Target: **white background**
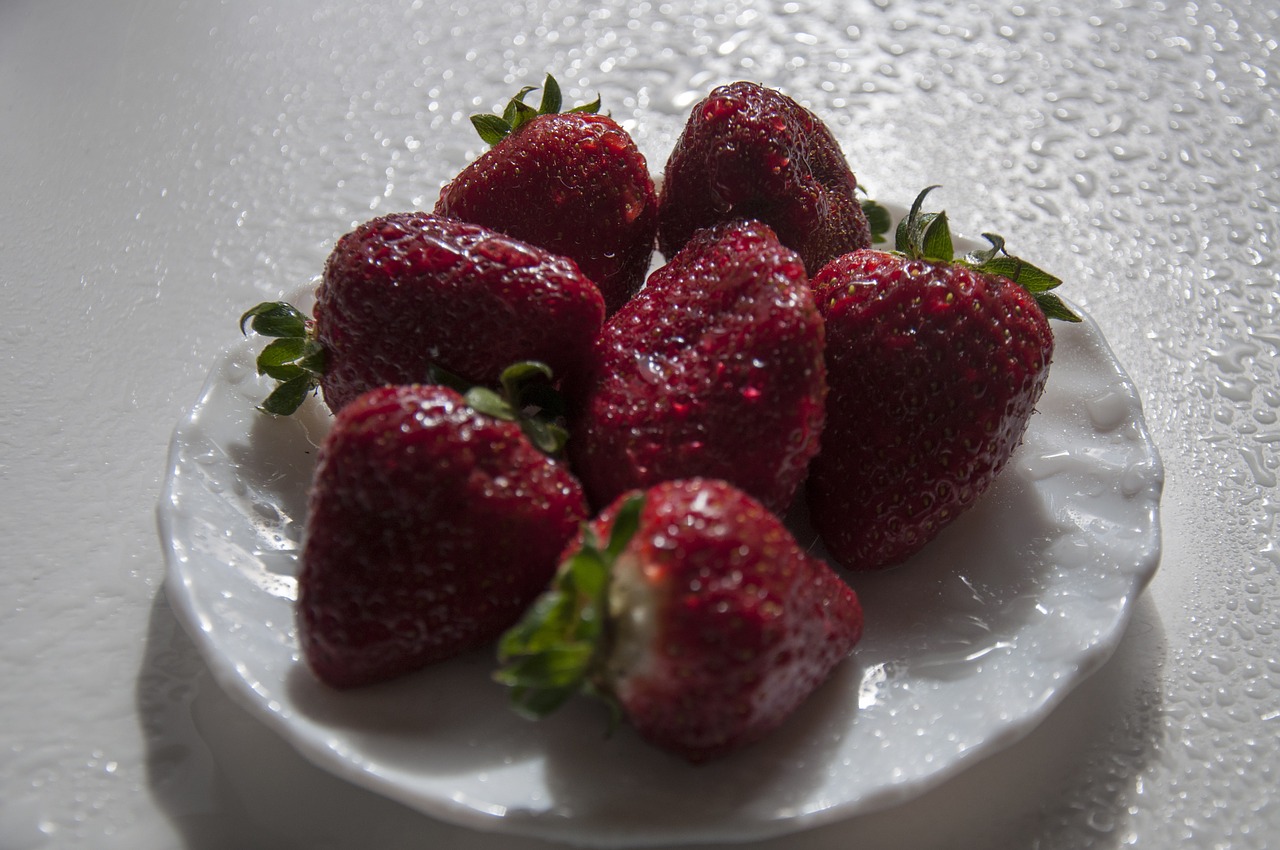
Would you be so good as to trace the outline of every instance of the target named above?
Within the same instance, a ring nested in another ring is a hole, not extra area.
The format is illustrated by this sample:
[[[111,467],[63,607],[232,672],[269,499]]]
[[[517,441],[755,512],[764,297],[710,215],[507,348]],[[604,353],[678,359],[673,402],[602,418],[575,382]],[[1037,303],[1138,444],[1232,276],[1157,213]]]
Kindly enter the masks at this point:
[[[1272,253],[1277,235],[1277,15],[1263,4],[772,2],[408,2],[386,4],[12,0],[0,5],[0,674],[0,848],[536,848],[549,844],[479,833],[429,820],[314,769],[220,692],[166,604],[154,518],[169,438],[246,307],[310,281],[338,235],[377,213],[432,205],[439,187],[481,149],[465,115],[491,109],[551,69],[576,101],[600,94],[658,172],[691,105],[715,84],[748,77],[785,90],[825,117],[871,193],[903,204],[934,182],[957,230],[1002,232],[1013,249],[1067,279],[1066,291],[1095,317],[1139,388],[1166,467],[1164,560],[1115,656],[1026,739],[907,805],[761,845],[765,847],[1265,847],[1280,839],[1275,770],[1280,713],[1275,527],[1280,405],[1280,282]]]

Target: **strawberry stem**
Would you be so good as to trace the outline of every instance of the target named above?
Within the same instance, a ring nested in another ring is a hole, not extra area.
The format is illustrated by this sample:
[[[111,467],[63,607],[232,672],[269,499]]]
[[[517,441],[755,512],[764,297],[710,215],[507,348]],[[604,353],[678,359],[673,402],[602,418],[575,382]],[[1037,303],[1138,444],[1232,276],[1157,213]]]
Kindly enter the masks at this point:
[[[946,212],[926,213],[921,210],[926,196],[939,186],[928,186],[918,194],[907,215],[899,222],[895,235],[895,250],[911,258],[942,264],[954,263],[980,272],[1004,277],[1020,285],[1032,295],[1048,318],[1077,323],[1082,320],[1052,290],[1063,283],[1060,279],[1007,252],[1004,239],[997,234],[983,233],[991,248],[973,251],[958,259],[954,255],[954,248]]]
[[[536,720],[546,716],[576,694],[585,693],[610,701],[616,719],[619,709],[599,680],[609,654],[611,639],[609,612],[609,588],[613,565],[636,532],[645,497],[638,493],[623,500],[615,516],[608,540],[603,546],[589,526],[584,526],[580,547],[562,561],[549,588],[531,606],[522,619],[498,640],[499,669],[493,674],[496,681],[511,688],[511,704],[518,713]]]

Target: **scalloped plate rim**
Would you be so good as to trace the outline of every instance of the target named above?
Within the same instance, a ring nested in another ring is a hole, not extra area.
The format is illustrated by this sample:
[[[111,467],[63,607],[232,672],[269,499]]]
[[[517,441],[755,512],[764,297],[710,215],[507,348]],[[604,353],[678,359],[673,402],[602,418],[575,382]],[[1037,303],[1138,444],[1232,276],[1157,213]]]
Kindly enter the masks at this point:
[[[1135,444],[1148,471],[1141,494],[1145,508],[1140,538],[1133,544],[1128,586],[1122,597],[1112,600],[1119,610],[1102,631],[1079,646],[1073,657],[1074,669],[1062,673],[1057,685],[1044,691],[1041,700],[1028,702],[1015,720],[997,726],[921,774],[883,783],[855,797],[786,816],[730,822],[727,818],[695,826],[653,827],[641,835],[627,836],[575,829],[573,820],[544,812],[522,816],[496,803],[423,794],[404,785],[336,742],[331,729],[327,736],[271,705],[280,697],[265,695],[260,684],[228,658],[222,637],[210,626],[208,610],[179,546],[185,516],[176,502],[181,491],[179,471],[187,461],[189,434],[210,411],[210,402],[225,385],[222,372],[248,349],[248,341],[223,350],[203,386],[198,400],[176,427],[169,445],[166,477],[157,509],[157,523],[167,563],[165,591],[173,611],[193,639],[219,686],[317,766],[427,814],[459,825],[544,838],[613,846],[681,842],[713,842],[762,839],[882,809],[916,797],[955,776],[975,762],[1015,743],[1037,726],[1079,683],[1104,664],[1118,645],[1132,616],[1133,602],[1154,576],[1160,557],[1159,501],[1164,471],[1142,414],[1138,392],[1094,321],[1077,307],[1086,321],[1080,326],[1110,374],[1110,383],[1130,404],[1128,424],[1136,430]]]

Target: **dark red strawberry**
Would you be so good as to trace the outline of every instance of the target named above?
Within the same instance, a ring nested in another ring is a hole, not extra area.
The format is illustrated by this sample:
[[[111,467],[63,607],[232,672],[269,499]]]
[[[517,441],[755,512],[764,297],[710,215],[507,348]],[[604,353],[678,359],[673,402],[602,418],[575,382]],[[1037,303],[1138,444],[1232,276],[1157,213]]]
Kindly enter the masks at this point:
[[[472,119],[483,138],[492,145],[442,190],[434,212],[481,224],[573,259],[603,293],[610,314],[640,288],[648,269],[655,242],[657,199],[645,159],[627,132],[610,117],[594,113],[599,102],[560,113],[561,93],[554,79],[548,74],[538,110],[523,103],[523,98],[532,88],[524,88],[509,104],[503,116],[477,116]]]
[[[593,504],[600,507],[628,489],[648,486],[667,479],[701,476],[726,479],[777,511],[785,510],[817,449],[824,416],[823,324],[813,301],[804,269],[795,253],[782,246],[769,228],[758,222],[732,222],[702,231],[668,264],[654,273],[643,290],[605,323],[587,364],[586,379],[570,388],[571,432],[568,450]]]
[[[320,680],[335,687],[352,687],[391,678],[491,641],[513,624],[555,573],[558,557],[587,515],[581,488],[564,466],[533,447],[517,424],[478,414],[456,391],[438,386],[398,386],[372,389],[341,409],[321,449],[310,493],[296,609],[299,641],[305,660]]]
[[[659,246],[664,255],[671,258],[699,229],[721,221],[746,218],[759,219],[772,227],[783,244],[799,252],[810,275],[835,256],[872,245],[867,217],[858,201],[856,180],[832,134],[818,117],[782,93],[753,83],[739,82],[714,89],[706,99],[696,105],[666,164],[659,206]]]
[[[896,564],[917,551],[978,499],[1000,472],[1020,442],[1047,380],[1054,340],[1046,317],[1079,320],[1050,290],[1061,281],[1004,252],[1002,239],[988,234],[993,247],[955,260],[946,215],[920,212],[926,189],[898,228],[896,253],[866,250],[844,255],[821,270],[812,283],[826,322],[829,393],[822,451],[811,465],[807,491],[812,521],[831,554],[849,569],[875,569]]]
[[[429,381],[436,366],[470,383],[495,384],[503,368],[516,361],[535,360],[546,364],[561,378],[576,370],[604,318],[604,303],[598,289],[567,259],[481,226],[414,211],[375,218],[340,239],[328,259],[316,296],[313,323],[288,304],[273,302],[258,305],[241,318],[242,330],[248,322],[259,333],[278,338],[264,349],[258,361],[259,372],[277,378],[282,384],[263,406],[271,413],[289,413],[319,384],[329,407],[335,412],[364,391],[377,386]]]
[[[781,724],[829,675],[861,637],[863,618],[858,599],[825,562],[809,556],[773,514],[742,492],[719,480],[671,481],[621,497],[590,525],[562,562],[553,586],[499,642],[499,681],[511,686],[515,707],[530,716],[541,717],[584,690],[611,700],[645,740],[697,762],[720,756],[761,738]]]

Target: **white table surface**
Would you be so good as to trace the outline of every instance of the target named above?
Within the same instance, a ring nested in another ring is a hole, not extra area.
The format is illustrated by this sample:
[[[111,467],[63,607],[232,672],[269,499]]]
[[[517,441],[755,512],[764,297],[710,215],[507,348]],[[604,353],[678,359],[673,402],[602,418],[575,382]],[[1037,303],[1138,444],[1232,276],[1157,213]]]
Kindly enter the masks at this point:
[[[1280,234],[1278,15],[1268,3],[932,3],[732,0],[335,3],[7,0],[0,8],[0,365],[0,848],[546,848],[548,843],[466,830],[421,816],[315,769],[219,690],[168,606],[154,516],[171,429],[195,399],[217,351],[234,341],[240,311],[310,281],[338,235],[377,213],[432,205],[439,186],[480,150],[465,115],[490,109],[552,69],[574,98],[600,92],[658,172],[692,103],[716,84],[749,77],[786,90],[828,119],[861,181],[879,196],[902,203],[933,182],[957,229],[989,229],[1068,282],[1066,291],[1096,318],[1138,387],[1166,469],[1163,561],[1115,655],[1026,738],[917,799],[894,808],[754,846],[770,848],[1167,847],[1262,848],[1280,843],[1276,764],[1280,727],[1276,519],[1280,396],[1280,279],[1272,252]]]

